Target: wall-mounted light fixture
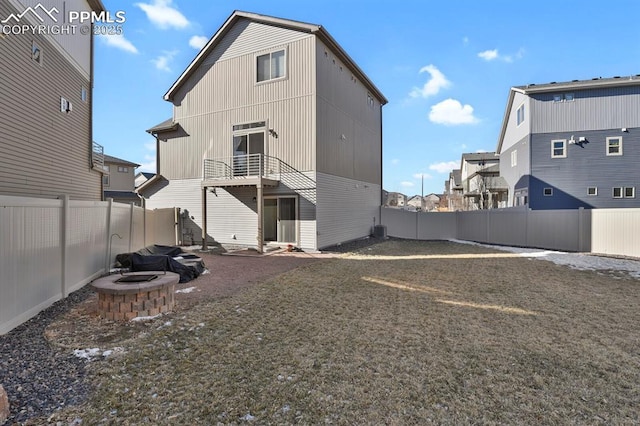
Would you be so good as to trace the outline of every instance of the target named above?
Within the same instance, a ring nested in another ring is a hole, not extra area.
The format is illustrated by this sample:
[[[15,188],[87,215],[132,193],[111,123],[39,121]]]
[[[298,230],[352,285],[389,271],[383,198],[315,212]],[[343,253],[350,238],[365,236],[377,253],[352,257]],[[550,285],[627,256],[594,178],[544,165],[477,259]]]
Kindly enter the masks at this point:
[[[628,132],[628,129],[626,128],[622,128],[621,131],[624,132]]]
[[[278,136],[277,132],[273,129],[269,129],[268,131],[270,135],[277,139],[278,137]]]

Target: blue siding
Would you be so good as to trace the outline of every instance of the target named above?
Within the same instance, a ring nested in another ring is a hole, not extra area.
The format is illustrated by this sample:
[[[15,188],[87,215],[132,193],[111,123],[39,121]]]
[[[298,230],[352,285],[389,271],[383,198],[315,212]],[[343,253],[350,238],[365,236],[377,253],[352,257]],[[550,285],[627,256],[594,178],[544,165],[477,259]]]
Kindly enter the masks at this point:
[[[531,176],[529,180],[529,207],[533,209],[567,209],[580,207],[591,208],[623,208],[640,207],[640,167],[640,128],[628,128],[628,132],[622,132],[619,127],[611,130],[581,131],[535,134],[531,138]],[[585,137],[588,142],[581,144],[567,144],[567,158],[551,158],[551,141],[557,139],[569,139],[573,136],[576,141],[581,137]],[[620,136],[623,140],[623,156],[606,156],[606,137]],[[612,187],[635,187],[636,193],[635,198],[612,198]],[[597,196],[587,196],[587,187],[597,187]],[[552,188],[553,196],[544,196],[544,188]]]

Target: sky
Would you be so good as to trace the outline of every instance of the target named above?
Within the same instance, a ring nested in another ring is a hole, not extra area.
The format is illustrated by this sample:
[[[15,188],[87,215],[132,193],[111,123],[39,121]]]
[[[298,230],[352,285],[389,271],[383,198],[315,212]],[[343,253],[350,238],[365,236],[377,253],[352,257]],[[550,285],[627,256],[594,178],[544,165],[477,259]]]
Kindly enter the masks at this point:
[[[102,0],[105,8],[113,14],[124,10],[126,18],[121,36],[98,36],[95,42],[94,69],[94,140],[104,146],[105,153],[140,164],[137,170],[155,172],[155,139],[144,131],[172,116],[172,107],[162,97],[209,39],[236,9],[322,25],[368,76],[390,102],[383,107],[383,189],[409,195],[441,193],[452,169],[459,168],[461,153],[495,152],[509,91],[512,86],[640,74],[640,30],[637,24],[640,8],[638,0],[583,1],[563,0],[530,2],[497,0],[348,1],[232,0],[205,1],[185,0],[142,0],[138,1]]]

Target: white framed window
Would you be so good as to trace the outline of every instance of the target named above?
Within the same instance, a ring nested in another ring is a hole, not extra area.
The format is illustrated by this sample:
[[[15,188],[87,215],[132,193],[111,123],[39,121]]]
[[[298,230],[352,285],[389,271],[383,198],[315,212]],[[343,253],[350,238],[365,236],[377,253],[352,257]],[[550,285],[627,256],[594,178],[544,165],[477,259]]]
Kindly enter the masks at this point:
[[[102,177],[103,182],[103,186],[107,187],[110,186],[110,176],[105,174]]]
[[[564,95],[564,99],[566,102],[570,102],[574,101],[575,98],[573,93],[565,93]]]
[[[129,169],[128,167],[124,166],[118,166],[118,172],[124,173],[128,173]]]
[[[525,118],[525,108],[524,103],[518,107],[516,116],[517,122],[517,126],[518,126],[524,122]]]
[[[32,60],[33,60],[41,66],[43,66],[43,52],[40,46],[34,41],[32,41],[31,56]]]
[[[553,97],[553,101],[556,102],[561,102],[563,101],[563,97],[562,94],[554,94]]]
[[[87,102],[88,100],[88,91],[86,87],[82,86],[81,89],[81,99],[83,102]]]
[[[286,76],[286,49],[283,49],[256,56],[256,82],[263,82],[283,78]]]
[[[606,137],[606,156],[620,156],[623,154],[622,145],[622,137]]]
[[[624,190],[624,197],[627,198],[635,198],[635,187],[625,187]]]
[[[515,167],[517,164],[517,150],[513,150],[511,153],[511,167]]]
[[[588,187],[587,190],[587,195],[590,196],[597,196],[598,190],[597,192],[597,187]]]
[[[554,158],[567,158],[566,141],[567,140],[563,139],[561,140],[552,140],[551,143],[551,157]]]
[[[547,187],[543,189],[543,195],[546,196],[553,196],[553,188],[549,187]]]
[[[623,198],[623,188],[621,187],[613,187],[612,190],[612,197],[615,198]]]

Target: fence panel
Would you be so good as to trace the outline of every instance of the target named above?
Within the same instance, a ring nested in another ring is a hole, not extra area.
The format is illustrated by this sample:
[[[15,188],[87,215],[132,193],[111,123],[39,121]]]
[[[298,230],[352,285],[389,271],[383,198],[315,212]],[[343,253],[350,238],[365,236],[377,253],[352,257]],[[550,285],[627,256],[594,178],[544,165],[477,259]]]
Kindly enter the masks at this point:
[[[105,266],[105,256],[107,245],[106,235],[107,231],[107,202],[69,201],[69,216],[67,232],[68,237],[66,250],[67,252],[65,264],[63,268],[66,272],[66,281],[67,293],[76,290],[102,273]]]
[[[591,212],[592,218],[592,241],[591,251],[596,253],[627,256],[640,257],[640,209],[634,208],[630,209],[596,209]]]
[[[488,210],[479,210],[477,211],[457,212],[457,239],[487,243],[490,242],[488,236]]]
[[[453,239],[457,237],[457,220],[456,213],[452,212],[443,212],[439,213],[431,212],[424,212],[420,213],[417,213],[418,227],[418,239],[423,240],[442,240]]]
[[[410,239],[417,239],[417,213],[393,208],[382,208],[381,217],[381,223],[387,227],[387,235],[392,237]]]

